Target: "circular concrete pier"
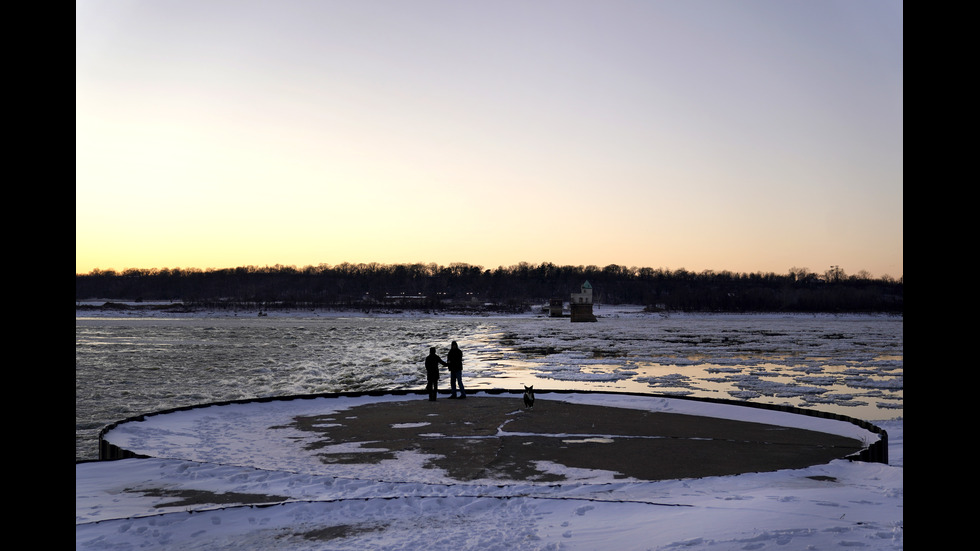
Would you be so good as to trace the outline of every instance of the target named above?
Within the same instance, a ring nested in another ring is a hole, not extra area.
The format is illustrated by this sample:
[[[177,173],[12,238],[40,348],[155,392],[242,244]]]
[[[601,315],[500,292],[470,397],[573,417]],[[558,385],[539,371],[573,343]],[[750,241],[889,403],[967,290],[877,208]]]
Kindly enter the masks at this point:
[[[420,459],[418,475],[427,480],[436,470],[452,481],[510,481],[559,482],[566,479],[568,470],[604,471],[617,478],[648,481],[713,476],[801,468],[844,458],[888,463],[879,450],[887,447],[887,434],[868,423],[844,417],[785,408],[760,408],[727,402],[620,393],[557,392],[539,391],[533,408],[525,408],[520,393],[494,390],[471,392],[465,400],[440,398],[430,402],[423,393],[415,391],[317,395],[230,402],[177,409],[122,421],[104,429],[100,435],[101,458],[156,457],[238,464],[248,460],[261,467],[263,454],[286,457],[296,468],[326,474],[345,465],[384,465],[410,454]],[[871,436],[858,437],[841,430],[821,428],[821,422],[828,427],[846,426]],[[230,457],[243,440],[248,440],[246,457]]]

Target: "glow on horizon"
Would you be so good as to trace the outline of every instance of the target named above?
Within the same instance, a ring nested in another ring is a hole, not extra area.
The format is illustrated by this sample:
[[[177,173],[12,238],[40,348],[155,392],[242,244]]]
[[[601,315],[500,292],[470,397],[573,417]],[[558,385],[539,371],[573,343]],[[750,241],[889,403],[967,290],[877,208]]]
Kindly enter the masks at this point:
[[[89,0],[76,3],[76,273],[133,268],[212,268],[356,264],[465,263],[491,269],[520,263],[779,273],[803,267],[819,274],[836,265],[849,274],[903,276],[903,5],[892,0],[803,2],[752,1],[476,2],[120,2]]]

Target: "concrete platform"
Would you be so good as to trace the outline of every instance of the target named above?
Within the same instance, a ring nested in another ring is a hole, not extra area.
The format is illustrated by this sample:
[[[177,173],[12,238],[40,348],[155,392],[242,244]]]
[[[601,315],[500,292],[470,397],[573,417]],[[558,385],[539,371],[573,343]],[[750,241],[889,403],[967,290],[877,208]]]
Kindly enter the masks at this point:
[[[614,407],[570,403],[552,398],[537,400],[533,409],[524,408],[521,398],[471,396],[464,400],[441,398],[433,402],[423,397],[409,401],[369,403],[344,410],[343,415],[329,414],[296,418],[292,427],[317,435],[313,446],[329,447],[339,442],[369,444],[374,451],[353,453],[326,451],[317,455],[323,463],[372,462],[394,459],[398,451],[413,451],[437,456],[429,463],[459,481],[490,479],[560,481],[563,477],[538,470],[536,462],[552,462],[571,468],[611,471],[622,477],[648,481],[800,468],[832,461],[858,453],[864,445],[859,440],[822,432],[753,422]]]
[[[103,459],[148,458],[76,464],[76,548],[206,549],[296,549],[484,548],[515,549],[686,548],[703,541],[705,546],[744,547],[746,541],[784,545],[799,548],[874,545],[896,529],[901,542],[901,470],[877,459],[854,461],[870,449],[887,445],[887,433],[867,422],[820,412],[648,394],[566,391],[539,392],[533,410],[525,409],[517,390],[474,391],[466,400],[428,400],[424,393],[408,390],[273,397],[174,408],[113,423],[99,434]]]

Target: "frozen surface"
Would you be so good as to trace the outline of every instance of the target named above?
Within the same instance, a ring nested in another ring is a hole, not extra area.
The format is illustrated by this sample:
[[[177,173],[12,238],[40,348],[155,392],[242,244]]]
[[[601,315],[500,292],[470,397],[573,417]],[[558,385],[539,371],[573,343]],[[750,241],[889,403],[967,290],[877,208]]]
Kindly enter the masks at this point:
[[[457,483],[437,469],[421,468],[423,458],[406,455],[380,465],[362,464],[328,465],[297,454],[288,430],[255,430],[291,416],[331,410],[338,412],[364,399],[327,398],[212,407],[148,417],[146,421],[121,425],[105,435],[114,444],[168,457],[76,464],[76,549],[402,549],[426,547],[436,549],[823,549],[850,547],[869,549],[903,549],[903,444],[901,419],[878,424],[889,432],[890,465],[841,460],[804,469],[656,482],[617,480],[610,473],[549,467],[569,477],[562,484],[488,481]],[[586,403],[773,422],[867,439],[868,433],[852,424],[812,417],[682,400],[598,394],[573,394],[561,398]],[[387,395],[370,400],[419,399]]]

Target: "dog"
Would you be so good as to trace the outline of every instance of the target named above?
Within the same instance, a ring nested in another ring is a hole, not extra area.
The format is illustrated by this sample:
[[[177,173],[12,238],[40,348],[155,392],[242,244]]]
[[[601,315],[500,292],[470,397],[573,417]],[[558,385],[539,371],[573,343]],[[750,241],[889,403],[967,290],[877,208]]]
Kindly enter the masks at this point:
[[[525,391],[523,396],[523,400],[526,408],[533,409],[534,400],[533,385],[529,387],[529,386],[524,385]]]

